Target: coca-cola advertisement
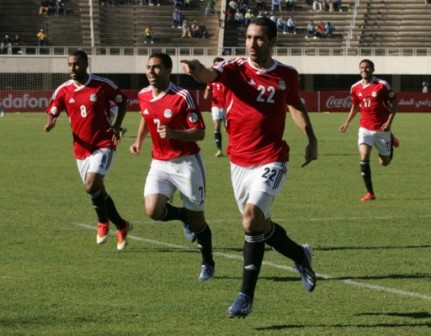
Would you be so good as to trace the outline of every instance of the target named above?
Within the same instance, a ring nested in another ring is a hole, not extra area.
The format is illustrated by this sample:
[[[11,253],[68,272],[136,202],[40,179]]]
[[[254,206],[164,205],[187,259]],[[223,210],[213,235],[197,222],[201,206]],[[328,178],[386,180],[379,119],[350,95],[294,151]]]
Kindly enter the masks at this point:
[[[6,112],[42,112],[46,110],[51,96],[53,92],[44,90],[21,90],[7,91],[0,91],[0,100]],[[300,94],[309,112],[348,112],[351,107],[351,98],[348,91],[305,91]],[[422,113],[431,112],[431,93],[413,92],[398,92],[397,97],[399,104],[398,112]],[[194,96],[202,112],[203,111],[210,111],[211,103],[211,98],[203,99],[203,91],[197,90],[190,91]],[[128,98],[128,111],[139,111],[139,104],[137,98],[138,90],[125,90],[124,92]]]

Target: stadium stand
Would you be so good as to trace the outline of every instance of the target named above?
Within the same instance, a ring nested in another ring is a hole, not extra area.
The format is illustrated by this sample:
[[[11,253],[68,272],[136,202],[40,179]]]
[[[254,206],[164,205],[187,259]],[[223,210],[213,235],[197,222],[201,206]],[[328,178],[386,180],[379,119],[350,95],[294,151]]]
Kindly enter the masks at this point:
[[[123,5],[113,6],[101,6],[98,0],[92,0],[93,8],[91,13],[87,0],[65,0],[67,16],[38,15],[40,0],[1,0],[0,5],[0,36],[19,34],[26,46],[37,46],[36,34],[42,27],[48,35],[48,46],[118,46],[139,47],[144,46],[144,30],[146,26],[152,26],[155,36],[155,46],[216,47],[244,48],[245,28],[229,22],[224,22],[224,29],[220,30],[220,15],[205,16],[206,1],[194,1],[191,8],[183,12],[189,21],[204,22],[209,32],[209,37],[204,39],[188,38],[181,39],[181,29],[171,28],[173,5],[173,0],[160,0],[161,6],[149,6],[145,0],[143,5],[135,5],[135,1],[122,1]],[[297,34],[279,34],[278,47],[296,48],[400,48],[431,47],[431,8],[425,6],[423,0],[343,0],[343,12],[315,11],[303,1],[298,1],[294,11],[282,11],[287,16],[293,15],[297,23]],[[305,29],[310,19],[316,23],[331,21],[337,28],[332,37],[319,39],[305,39]],[[221,8],[222,0],[216,0],[217,8]],[[255,0],[250,0],[251,7],[256,9]],[[269,16],[270,9],[268,2],[265,10]],[[225,32],[220,39],[219,32]],[[223,46],[219,45],[219,41],[223,41]]]

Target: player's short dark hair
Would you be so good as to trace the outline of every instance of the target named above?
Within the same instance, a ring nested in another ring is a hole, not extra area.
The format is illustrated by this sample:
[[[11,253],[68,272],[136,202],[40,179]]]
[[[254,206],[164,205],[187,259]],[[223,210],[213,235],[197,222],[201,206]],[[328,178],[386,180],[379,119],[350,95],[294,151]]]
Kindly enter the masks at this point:
[[[368,63],[370,67],[374,70],[375,68],[374,69],[374,64],[371,60],[367,59],[362,59],[364,60],[361,60],[359,64],[366,63]]]
[[[88,63],[88,57],[87,53],[83,50],[74,50],[69,53],[69,56],[73,56],[77,57],[82,60],[86,62],[84,63]]]
[[[172,59],[171,58],[168,54],[159,52],[158,52],[151,54],[149,57],[149,59],[154,58],[159,58],[166,69],[172,69],[173,65]]]
[[[213,59],[213,63],[216,63],[224,61],[224,58],[220,57],[216,57]]]
[[[276,37],[277,35],[277,30],[276,23],[270,19],[266,17],[258,17],[251,20],[250,24],[254,24],[258,26],[262,26],[267,28],[267,35],[270,40]]]

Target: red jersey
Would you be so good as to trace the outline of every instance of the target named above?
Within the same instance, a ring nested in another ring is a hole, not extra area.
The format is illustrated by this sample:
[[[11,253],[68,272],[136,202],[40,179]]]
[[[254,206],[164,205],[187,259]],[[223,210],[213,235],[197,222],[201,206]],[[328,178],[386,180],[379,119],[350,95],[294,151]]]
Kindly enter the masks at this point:
[[[222,108],[224,109],[226,108],[225,103],[225,92],[223,84],[219,82],[211,82],[213,83],[208,83],[207,86],[211,89],[212,97],[212,101],[211,103],[212,107]]]
[[[223,83],[226,89],[226,129],[229,135],[229,141],[227,152],[230,156],[231,162],[241,166],[256,166],[271,162],[284,162],[289,160],[289,147],[283,139],[287,109],[287,105],[296,106],[300,104],[299,85],[299,74],[294,68],[282,64],[274,60],[273,65],[267,69],[258,69],[253,67],[247,58],[236,58],[218,64],[213,67],[219,74],[217,81]]]
[[[389,84],[385,81],[375,77],[374,76],[370,84],[364,84],[360,81],[352,85],[351,90],[352,104],[360,106],[361,119],[360,120],[360,126],[369,130],[380,130],[382,125],[387,121],[390,113],[389,106],[396,98],[395,92],[391,88]]]
[[[47,108],[46,112],[57,118],[63,109],[68,115],[73,137],[74,154],[76,159],[84,159],[95,151],[101,148],[110,148],[115,150],[116,146],[112,142],[112,133],[107,131],[110,127],[109,114],[110,101],[120,103],[127,99],[112,81],[94,75],[90,75],[86,83],[78,87],[72,79],[64,83],[56,89]]]
[[[166,91],[155,97],[153,95],[151,86],[146,87],[139,92],[138,97],[141,113],[145,121],[152,138],[152,158],[165,161],[184,156],[194,155],[201,150],[196,142],[183,141],[176,139],[161,139],[157,131],[158,126],[166,126],[172,129],[178,130],[196,128],[206,128],[200,111],[189,91],[181,88],[170,82]]]

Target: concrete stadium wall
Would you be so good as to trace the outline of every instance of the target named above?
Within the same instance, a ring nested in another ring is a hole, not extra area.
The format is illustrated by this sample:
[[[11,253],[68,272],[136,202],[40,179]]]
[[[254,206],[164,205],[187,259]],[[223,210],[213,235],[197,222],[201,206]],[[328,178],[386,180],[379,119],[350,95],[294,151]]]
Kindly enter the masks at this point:
[[[283,57],[277,56],[276,59],[286,64],[292,65],[302,74],[357,74],[359,61],[367,57],[345,56],[293,56]],[[29,56],[25,55],[17,56],[5,56],[0,57],[0,71],[4,73],[60,73],[67,72],[66,62],[67,56]],[[376,73],[390,75],[418,75],[431,74],[431,57],[417,56],[396,56],[392,57],[388,56],[371,56],[370,59],[375,63]],[[111,73],[134,74],[144,73],[147,59],[147,56],[114,56],[92,55],[90,61],[90,68],[93,73]],[[181,59],[191,59],[192,56],[180,57],[182,56],[174,56],[173,59],[174,66],[173,73],[182,73],[182,69],[180,63]],[[210,65],[214,56],[200,56],[195,58],[199,59],[203,64]]]

